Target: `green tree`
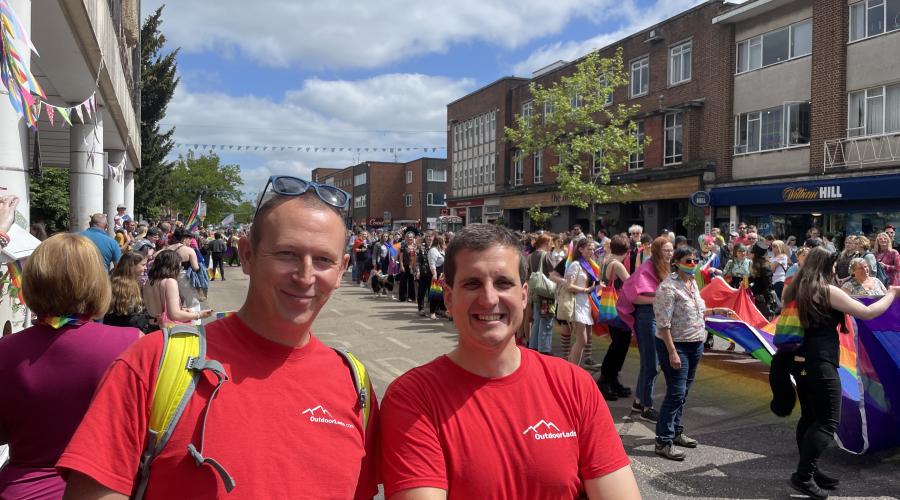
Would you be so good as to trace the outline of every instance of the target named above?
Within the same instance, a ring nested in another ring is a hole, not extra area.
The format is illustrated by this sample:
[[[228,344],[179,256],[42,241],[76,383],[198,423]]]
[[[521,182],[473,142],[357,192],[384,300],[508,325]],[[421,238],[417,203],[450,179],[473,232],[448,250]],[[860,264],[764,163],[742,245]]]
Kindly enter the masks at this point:
[[[529,208],[528,211],[529,217],[534,227],[542,229],[546,229],[546,225],[552,216],[552,212],[543,212],[541,205],[536,205]]]
[[[596,206],[634,190],[630,185],[610,185],[610,174],[625,169],[632,154],[642,151],[643,146],[638,143],[635,123],[631,120],[640,107],[636,105],[606,105],[607,98],[616,88],[628,84],[628,77],[623,64],[623,52],[620,47],[612,58],[601,58],[596,51],[586,56],[577,64],[575,74],[562,78],[548,87],[535,83],[528,85],[533,99],[532,109],[548,111],[544,113],[533,112],[530,116],[517,116],[515,126],[505,130],[507,140],[515,145],[522,156],[548,150],[558,158],[558,163],[550,168],[556,175],[560,191],[578,208],[590,208],[590,232],[595,233]],[[598,167],[593,169],[595,156]]]
[[[178,49],[165,53],[161,53],[167,38],[160,32],[162,5],[145,20],[141,30],[141,167],[135,173],[135,213],[150,217],[157,217],[161,215],[164,207],[169,205],[170,196],[175,190],[171,180],[172,163],[165,160],[174,147],[173,139],[174,127],[162,133],[160,129],[160,122],[165,116],[167,107],[180,80],[176,75],[176,57]]]
[[[242,202],[240,169],[239,165],[223,165],[218,155],[211,151],[207,154],[196,155],[194,151],[189,151],[187,155],[178,157],[171,175],[171,182],[179,188],[172,198],[176,207],[184,213],[189,214],[199,195],[207,205],[207,221],[218,224],[228,213],[234,212],[237,219],[237,210]]]
[[[41,175],[31,174],[30,191],[31,196],[30,211],[30,221],[35,222],[44,222],[48,234],[65,231],[69,229],[69,188],[70,182],[69,171],[64,169],[45,168]]]
[[[235,217],[235,224],[246,223],[250,223],[257,207],[251,201],[244,200],[234,209]]]

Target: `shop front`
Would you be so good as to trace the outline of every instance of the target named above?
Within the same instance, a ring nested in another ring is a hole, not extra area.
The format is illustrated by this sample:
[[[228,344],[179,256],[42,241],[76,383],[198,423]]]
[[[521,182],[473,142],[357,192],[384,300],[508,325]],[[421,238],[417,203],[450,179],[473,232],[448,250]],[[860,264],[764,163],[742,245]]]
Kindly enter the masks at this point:
[[[461,218],[463,225],[471,223],[478,223],[483,222],[483,209],[485,201],[482,197],[475,199],[448,200],[447,207],[449,210],[449,214]]]
[[[803,240],[809,228],[815,227],[824,233],[829,233],[839,240],[845,236],[858,234],[871,235],[881,230],[888,224],[900,225],[900,174],[864,176],[783,183],[713,188],[711,192],[716,226],[728,224],[732,229],[740,222],[756,225],[761,235],[772,234],[780,239],[792,235]]]

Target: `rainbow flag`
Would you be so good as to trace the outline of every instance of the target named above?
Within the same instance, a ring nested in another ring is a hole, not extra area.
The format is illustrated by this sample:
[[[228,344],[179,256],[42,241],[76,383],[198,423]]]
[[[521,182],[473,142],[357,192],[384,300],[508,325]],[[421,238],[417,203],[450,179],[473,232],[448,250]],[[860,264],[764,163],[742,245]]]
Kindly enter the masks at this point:
[[[699,290],[701,290],[711,282],[714,277],[714,273],[716,268],[712,265],[715,259],[711,259],[700,269],[698,269],[694,276]]]
[[[17,299],[21,305],[25,305],[24,297],[22,291],[23,261],[18,259],[17,261],[13,261],[7,264],[7,266],[11,287],[15,289],[17,293]]]
[[[193,232],[199,227],[201,222],[199,216],[199,211],[201,203],[201,197],[198,195],[198,199],[193,207],[189,217],[185,222],[185,226],[189,231]]]
[[[236,311],[223,311],[221,312],[216,312],[215,315],[215,319],[217,320],[234,315],[235,313],[236,315]]]

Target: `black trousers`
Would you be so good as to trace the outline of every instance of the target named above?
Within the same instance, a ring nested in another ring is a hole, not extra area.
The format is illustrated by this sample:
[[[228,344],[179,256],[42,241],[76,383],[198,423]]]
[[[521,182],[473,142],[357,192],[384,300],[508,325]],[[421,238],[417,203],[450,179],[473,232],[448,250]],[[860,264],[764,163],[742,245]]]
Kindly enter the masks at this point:
[[[416,296],[417,302],[418,310],[424,310],[425,305],[432,278],[431,272],[420,272],[420,276],[418,282],[418,287]]]
[[[398,275],[399,287],[399,301],[403,302],[414,297],[415,295],[415,285],[414,274],[408,270],[406,270]]]
[[[217,267],[220,271],[220,275],[223,280],[225,279],[224,267],[223,258],[223,253],[212,253],[211,256],[212,259],[213,277],[214,280],[215,270]]]
[[[797,424],[796,439],[800,455],[797,472],[802,480],[808,480],[818,469],[818,460],[824,451],[834,441],[834,434],[840,421],[841,405],[841,384],[836,366],[825,361],[810,360],[804,363],[795,363],[794,374],[797,384],[797,392],[801,410],[801,417]]]
[[[603,359],[600,372],[603,379],[610,382],[616,381],[625,361],[630,346],[632,334],[630,330],[626,329],[622,329],[610,326],[609,328],[611,343]]]

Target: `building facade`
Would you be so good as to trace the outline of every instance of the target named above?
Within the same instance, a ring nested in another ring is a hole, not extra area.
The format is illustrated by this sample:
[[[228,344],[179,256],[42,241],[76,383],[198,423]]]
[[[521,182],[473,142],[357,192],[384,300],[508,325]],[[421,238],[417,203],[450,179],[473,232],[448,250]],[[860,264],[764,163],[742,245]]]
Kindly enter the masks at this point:
[[[366,161],[343,169],[321,168],[313,170],[312,177],[321,183],[341,188],[351,194],[350,205],[345,213],[345,221],[349,227],[364,227],[371,230],[402,227],[437,228],[438,219],[446,208],[447,160],[437,158],[420,158],[406,163]]]
[[[734,132],[732,169],[718,168],[716,186],[711,190],[715,225],[733,225],[740,221],[756,224],[766,234],[803,236],[808,228],[817,227],[836,236],[876,232],[888,224],[900,224],[900,206],[896,195],[900,180],[900,66],[890,56],[900,45],[900,2],[875,0],[760,1],[754,0],[721,14],[713,22],[735,26],[733,83],[734,101]]]
[[[667,229],[685,234],[702,231],[702,226],[685,227],[690,195],[712,181],[719,165],[729,169],[731,157],[728,153],[731,91],[730,83],[732,26],[712,24],[725,6],[722,1],[709,1],[601,49],[600,56],[611,57],[619,47],[623,48],[626,71],[630,76],[628,86],[614,90],[610,104],[639,104],[640,110],[635,117],[641,139],[650,138],[642,154],[634,156],[625,170],[614,175],[614,182],[632,184],[636,189],[633,194],[598,207],[595,213],[597,227],[621,232],[633,223],[642,224],[650,234]],[[462,178],[457,178],[455,148],[450,148],[450,160],[453,165],[450,207],[459,210],[465,206],[469,223],[477,220],[479,202],[483,213],[497,200],[496,209],[490,209],[495,218],[502,216],[509,228],[533,230],[526,209],[536,205],[552,210],[551,230],[562,231],[577,223],[586,226],[589,222],[589,211],[572,206],[558,188],[551,168],[557,159],[548,151],[522,157],[509,142],[501,141],[496,156],[496,169],[488,178],[494,180],[492,197],[465,190],[470,183],[464,169]],[[503,79],[448,106],[448,128],[450,145],[455,145],[460,134],[458,128],[469,129],[467,118],[476,119],[492,112],[497,113],[497,138],[504,137],[500,124],[511,127],[517,114],[539,114],[548,111],[535,109],[527,86],[531,81],[547,86],[574,72],[578,61],[569,63],[562,61],[535,73],[530,80]],[[469,112],[462,118],[456,111],[461,108]],[[601,158],[589,167],[601,168]],[[476,163],[475,182],[481,179]]]

